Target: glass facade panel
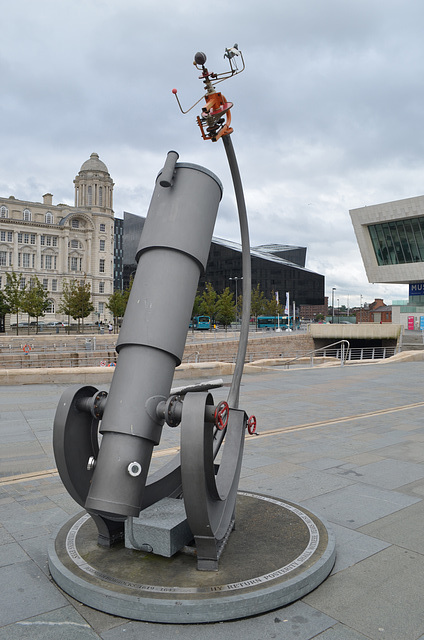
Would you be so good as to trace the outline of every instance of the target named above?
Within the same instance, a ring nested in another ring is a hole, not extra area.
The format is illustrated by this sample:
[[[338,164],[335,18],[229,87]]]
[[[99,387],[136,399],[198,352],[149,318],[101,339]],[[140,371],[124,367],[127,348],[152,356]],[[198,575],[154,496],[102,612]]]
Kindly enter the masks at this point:
[[[404,220],[392,221],[368,226],[370,235],[378,265],[393,265],[418,262],[424,262],[424,217],[418,218],[411,218]]]
[[[278,256],[268,253],[252,255],[252,289],[258,284],[266,297],[270,298],[272,293],[278,291],[282,299],[286,291],[290,292],[290,299],[298,305],[304,304],[319,305],[324,304],[324,276],[280,260]],[[220,293],[228,287],[235,297],[235,283],[234,278],[242,278],[242,256],[240,248],[236,248],[235,243],[218,243],[213,240],[211,246],[205,274],[202,274],[199,280],[199,292],[203,290],[206,283],[210,282],[216,291]],[[145,220],[146,219],[124,211],[123,240],[123,288],[129,287],[130,277],[135,274],[136,266],[135,257]],[[242,294],[242,280],[238,284],[237,295]]]

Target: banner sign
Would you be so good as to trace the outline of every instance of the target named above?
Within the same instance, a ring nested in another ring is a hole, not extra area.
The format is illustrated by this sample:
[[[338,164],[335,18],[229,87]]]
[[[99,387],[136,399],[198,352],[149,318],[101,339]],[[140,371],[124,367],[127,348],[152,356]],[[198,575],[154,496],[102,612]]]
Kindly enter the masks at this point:
[[[408,322],[407,326],[408,330],[414,330],[414,316],[408,316]]]
[[[420,282],[422,283],[410,283],[409,286],[409,296],[416,296],[420,295],[424,296],[424,282]]]

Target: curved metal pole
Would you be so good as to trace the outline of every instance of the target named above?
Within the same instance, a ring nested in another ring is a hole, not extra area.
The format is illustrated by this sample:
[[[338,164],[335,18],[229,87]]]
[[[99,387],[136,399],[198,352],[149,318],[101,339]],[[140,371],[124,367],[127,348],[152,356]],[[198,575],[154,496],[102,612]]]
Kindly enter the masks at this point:
[[[243,190],[239,169],[230,134],[222,137],[232,177],[238,210],[241,237],[242,251],[243,293],[242,318],[236,362],[233,378],[228,397],[228,405],[233,408],[238,408],[240,386],[244,365],[248,339],[250,320],[251,298],[251,265],[250,246],[248,222]]]

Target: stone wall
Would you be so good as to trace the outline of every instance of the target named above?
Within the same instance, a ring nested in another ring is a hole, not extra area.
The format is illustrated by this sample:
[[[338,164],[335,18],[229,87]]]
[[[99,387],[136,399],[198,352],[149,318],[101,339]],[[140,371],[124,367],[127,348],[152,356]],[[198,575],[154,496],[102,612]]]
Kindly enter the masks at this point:
[[[99,366],[101,361],[109,364],[116,360],[115,346],[118,335],[77,336],[5,336],[0,339],[0,369],[12,367],[64,367]],[[289,358],[304,354],[314,348],[313,339],[307,334],[270,333],[261,335],[255,334],[249,339],[247,351],[246,362],[251,362],[265,358],[273,358],[282,355]],[[183,362],[206,362],[210,361],[235,362],[239,338],[227,339],[221,334],[207,334],[200,343],[196,341],[196,336],[191,336],[192,342],[188,340],[184,353]],[[25,345],[28,352],[24,352]]]
[[[277,357],[281,355],[285,357],[294,357],[305,354],[314,349],[314,343],[311,336],[303,333],[301,334],[278,334],[272,333],[271,335],[257,336],[249,340],[247,350],[246,361],[251,362],[265,358],[269,358]],[[184,354],[183,362],[210,361],[217,361],[232,362],[236,359],[238,344],[238,340],[221,340],[223,341],[205,342],[187,345]]]

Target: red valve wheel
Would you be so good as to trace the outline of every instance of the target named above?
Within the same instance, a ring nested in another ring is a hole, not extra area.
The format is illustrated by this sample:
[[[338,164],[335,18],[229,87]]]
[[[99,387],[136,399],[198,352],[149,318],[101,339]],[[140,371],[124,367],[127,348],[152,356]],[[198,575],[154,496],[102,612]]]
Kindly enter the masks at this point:
[[[256,423],[256,417],[253,415],[249,417],[247,423],[247,428],[250,435],[252,435],[255,433],[257,424]]]
[[[225,401],[221,401],[217,406],[214,413],[214,423],[218,430],[222,430],[225,429],[228,423],[229,415],[229,404]]]

